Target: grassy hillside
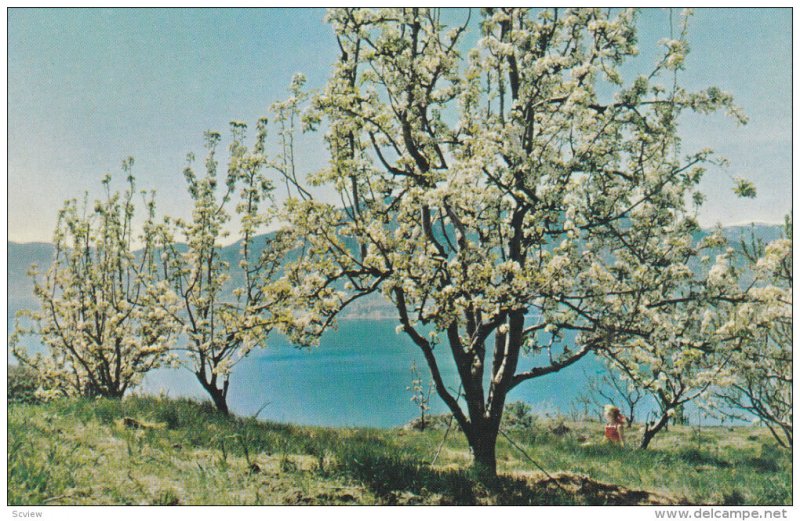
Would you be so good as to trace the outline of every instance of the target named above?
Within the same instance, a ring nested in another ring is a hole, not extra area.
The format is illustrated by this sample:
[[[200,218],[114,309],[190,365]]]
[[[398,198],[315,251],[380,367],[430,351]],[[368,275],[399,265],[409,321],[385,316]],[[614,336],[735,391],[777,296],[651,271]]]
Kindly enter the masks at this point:
[[[481,484],[468,472],[469,451],[460,433],[451,431],[434,465],[430,464],[445,434],[445,421],[422,432],[412,429],[336,429],[303,427],[219,416],[209,405],[183,400],[133,397],[122,400],[67,400],[48,404],[10,403],[8,411],[8,503],[14,505],[69,504],[594,504],[688,503],[785,504],[791,501],[791,454],[777,449],[765,429],[752,427],[707,427],[699,431],[689,427],[672,427],[646,451],[610,446],[599,441],[602,426],[592,422],[558,424],[553,420],[533,419],[505,427],[516,448],[503,437],[498,444],[499,478],[495,483]],[[531,460],[548,472],[545,476]]]

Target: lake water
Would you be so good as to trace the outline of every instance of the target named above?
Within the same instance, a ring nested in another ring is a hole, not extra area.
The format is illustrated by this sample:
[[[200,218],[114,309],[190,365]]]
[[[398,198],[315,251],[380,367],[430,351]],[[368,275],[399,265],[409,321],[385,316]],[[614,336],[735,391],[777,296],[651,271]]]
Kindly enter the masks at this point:
[[[268,401],[258,418],[311,425],[389,427],[404,424],[419,414],[407,388],[412,381],[411,364],[414,360],[425,383],[430,379],[427,367],[419,350],[406,335],[395,333],[396,322],[391,320],[345,320],[340,322],[339,330],[326,333],[319,346],[310,350],[293,348],[281,335],[271,335],[269,348],[255,351],[234,368],[229,393],[229,406],[238,415],[253,415]],[[531,404],[536,412],[542,414],[568,411],[571,403],[586,390],[586,376],[602,371],[602,363],[592,357],[587,357],[557,373],[522,383],[510,393],[508,401],[522,400]],[[142,390],[154,393],[164,390],[170,397],[185,396],[205,398],[205,393],[188,370],[163,369],[147,374]],[[453,390],[458,389],[457,375],[446,345],[441,345],[439,359],[445,381]],[[433,392],[430,405],[433,413],[446,412],[446,406]],[[520,364],[521,370],[534,361],[526,357]]]

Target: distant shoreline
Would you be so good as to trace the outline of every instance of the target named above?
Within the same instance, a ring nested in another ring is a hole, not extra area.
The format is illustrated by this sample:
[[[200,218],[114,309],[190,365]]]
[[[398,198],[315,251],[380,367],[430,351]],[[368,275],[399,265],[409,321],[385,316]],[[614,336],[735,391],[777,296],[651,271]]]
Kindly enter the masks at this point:
[[[752,221],[742,221],[734,223],[718,223],[699,227],[701,231],[709,232],[715,230],[719,225],[723,228],[744,228],[752,226],[765,226],[769,227],[776,226],[784,227],[784,222]],[[50,246],[53,244],[46,240],[15,240],[8,237],[7,244],[13,244],[19,246],[39,245]],[[227,248],[236,245],[242,238],[236,238],[235,240],[221,245],[222,248]],[[274,230],[270,231],[265,231],[264,236],[274,232]],[[787,211],[792,212],[791,208]]]

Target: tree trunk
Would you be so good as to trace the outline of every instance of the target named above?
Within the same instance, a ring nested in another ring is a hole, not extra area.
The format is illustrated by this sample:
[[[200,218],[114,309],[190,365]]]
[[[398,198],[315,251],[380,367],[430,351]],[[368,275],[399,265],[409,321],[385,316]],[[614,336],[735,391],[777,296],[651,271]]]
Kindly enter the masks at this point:
[[[793,433],[792,426],[784,423],[780,423],[780,425],[783,431],[787,441],[790,448],[793,447]]]
[[[763,422],[769,429],[773,437],[782,448],[790,449],[793,447],[792,432],[791,428],[787,427],[787,425],[783,423],[766,420],[762,418]],[[785,439],[781,437],[779,433],[773,425],[773,423],[777,424],[781,429],[784,435]]]
[[[226,416],[230,414],[225,396],[223,395],[221,390],[214,388],[214,392],[210,393],[213,401],[218,411],[222,413]]]
[[[121,390],[115,386],[107,385],[100,387],[90,386],[85,387],[82,393],[83,397],[91,398],[100,397],[112,399],[121,399],[124,394],[124,390]]]
[[[640,449],[647,449],[652,438],[659,432],[667,426],[669,418],[668,414],[663,414],[657,423],[651,428],[645,424],[645,431],[641,440]]]
[[[629,414],[626,419],[627,423],[627,427],[630,428],[633,424],[635,420],[635,405],[629,405]]]
[[[221,389],[215,386],[216,381],[207,382],[201,374],[196,374],[198,380],[210,396],[217,410],[225,415],[230,415],[227,403],[227,384]]]
[[[491,479],[495,478],[497,474],[496,453],[496,444],[498,433],[498,427],[491,422],[482,422],[473,426],[471,435],[467,438],[473,454],[473,463],[472,468],[480,479]]]

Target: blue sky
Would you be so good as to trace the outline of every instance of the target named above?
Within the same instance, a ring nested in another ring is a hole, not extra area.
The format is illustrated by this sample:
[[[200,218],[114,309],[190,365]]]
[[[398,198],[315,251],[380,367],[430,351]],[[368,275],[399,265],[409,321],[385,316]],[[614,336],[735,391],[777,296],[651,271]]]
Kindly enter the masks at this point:
[[[324,11],[316,9],[160,9],[9,9],[8,14],[8,138],[9,240],[25,242],[50,240],[57,211],[64,199],[96,193],[103,173],[117,174],[123,157],[135,156],[138,187],[157,190],[159,206],[173,214],[188,214],[189,200],[183,192],[181,171],[187,151],[202,153],[202,134],[206,129],[224,130],[233,118],[253,124],[275,99],[282,98],[294,72],[305,72],[310,87],[322,86],[338,51],[330,28],[323,23]],[[709,145],[731,160],[728,169],[709,171],[702,185],[709,198],[700,218],[705,226],[755,221],[778,222],[791,210],[791,9],[700,9],[693,18],[690,31],[691,54],[680,80],[691,89],[715,85],[732,92],[751,120],[742,128],[720,115],[684,120],[685,151]],[[669,11],[662,9],[645,10],[640,17],[640,57],[643,68],[654,62],[658,39],[669,34]],[[324,163],[324,149],[319,141],[308,137],[301,144],[301,165],[310,170]],[[744,176],[754,181],[760,194],[755,200],[736,199],[731,190],[731,177]],[[452,12],[445,18],[460,19],[463,13]]]

